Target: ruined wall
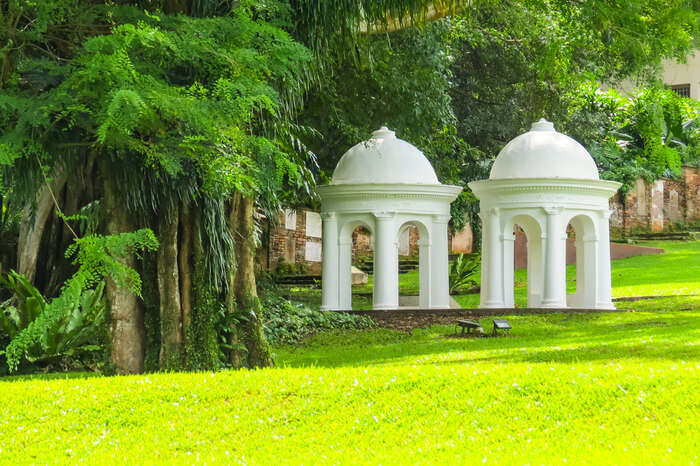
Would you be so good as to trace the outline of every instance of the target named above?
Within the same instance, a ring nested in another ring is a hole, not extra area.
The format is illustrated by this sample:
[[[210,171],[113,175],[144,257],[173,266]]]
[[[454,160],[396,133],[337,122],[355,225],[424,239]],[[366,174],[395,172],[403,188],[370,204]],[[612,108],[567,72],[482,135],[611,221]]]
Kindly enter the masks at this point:
[[[320,274],[322,255],[322,224],[320,215],[313,211],[300,209],[296,211],[288,210],[281,212],[275,221],[268,221],[266,239],[258,255],[258,263],[260,268],[274,271],[281,262],[292,267],[294,273]],[[417,228],[410,226],[402,230],[399,239],[399,256],[417,257],[419,250],[419,233]],[[353,260],[373,256],[371,234],[366,229],[359,227],[353,232]],[[448,245],[452,253],[471,252],[472,244],[472,232],[468,225],[464,230],[448,237]]]
[[[619,238],[643,232],[660,232],[698,223],[700,219],[700,171],[694,167],[683,167],[681,176],[674,179],[662,179],[647,183],[641,177],[622,200],[620,193],[616,194],[611,201],[611,233],[613,238]]]
[[[321,216],[316,212],[305,210],[295,211],[287,210],[280,213],[276,222],[270,222],[268,226],[269,230],[267,245],[262,245],[267,247],[267,267],[274,271],[280,261],[292,265],[297,265],[297,272],[320,273],[322,256],[321,235],[322,237]]]

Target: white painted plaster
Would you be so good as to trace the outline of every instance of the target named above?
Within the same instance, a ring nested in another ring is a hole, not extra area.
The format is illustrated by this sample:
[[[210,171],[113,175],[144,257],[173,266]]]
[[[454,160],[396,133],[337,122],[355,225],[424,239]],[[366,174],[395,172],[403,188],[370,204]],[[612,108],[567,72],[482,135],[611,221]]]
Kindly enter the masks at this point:
[[[285,216],[285,228],[288,230],[296,230],[297,214],[295,210],[287,209],[286,208],[284,212]]]
[[[305,248],[305,260],[309,262],[322,262],[322,243],[317,241],[306,241]]]
[[[408,225],[416,226],[419,233],[419,273],[420,293],[419,302],[421,308],[449,308],[447,228],[451,203],[461,191],[461,187],[440,184],[430,163],[418,149],[396,137],[393,131],[383,128],[374,132],[371,139],[355,146],[343,155],[335,170],[331,184],[318,187],[322,202],[323,233],[322,310],[351,310],[351,283],[352,231],[361,224],[372,233],[374,253],[374,286],[373,309],[398,309],[398,256],[400,232]]]
[[[309,237],[322,238],[322,224],[321,217],[317,212],[306,211],[306,226],[305,224],[306,232],[306,236]]]
[[[599,180],[597,169],[591,156],[576,141],[556,131],[550,122],[542,120],[534,124],[532,130],[516,138],[507,145],[494,162],[490,179],[472,182],[468,184],[480,201],[480,216],[482,220],[482,275],[480,308],[514,308],[513,286],[514,272],[514,225],[520,225],[528,238],[528,307],[561,308],[567,307],[608,309],[614,308],[611,297],[609,230],[609,200],[619,188],[619,183]],[[570,222],[576,233],[577,263],[577,291],[570,295],[566,295],[566,228]]]

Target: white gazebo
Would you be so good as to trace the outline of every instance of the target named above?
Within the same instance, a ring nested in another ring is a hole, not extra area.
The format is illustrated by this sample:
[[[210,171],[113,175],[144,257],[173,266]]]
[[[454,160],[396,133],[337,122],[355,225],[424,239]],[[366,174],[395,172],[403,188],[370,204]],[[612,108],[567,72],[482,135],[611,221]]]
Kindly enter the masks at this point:
[[[527,236],[528,308],[565,308],[614,309],[611,297],[610,251],[609,238],[609,198],[619,189],[620,183],[600,180],[596,164],[584,147],[570,137],[555,131],[553,124],[543,119],[533,124],[530,131],[515,138],[506,145],[495,160],[488,180],[470,182],[469,186],[480,200],[480,216],[482,220],[482,274],[480,308],[514,308],[514,226],[519,225]],[[570,223],[575,233],[576,261],[576,293],[566,296],[566,253],[567,227]]]
[[[384,127],[372,133],[372,138],[354,146],[342,156],[333,174],[332,183],[317,188],[322,200],[323,240],[322,287],[322,310],[348,310],[352,309],[351,296],[352,233],[356,227],[363,226],[371,232],[374,246],[374,282],[373,309],[395,309],[399,307],[398,284],[398,242],[400,233],[411,225],[417,227],[419,234],[419,256],[420,308],[450,308],[448,277],[448,222],[450,218],[450,204],[461,191],[461,187],[440,184],[430,163],[417,148],[395,136],[394,132]]]

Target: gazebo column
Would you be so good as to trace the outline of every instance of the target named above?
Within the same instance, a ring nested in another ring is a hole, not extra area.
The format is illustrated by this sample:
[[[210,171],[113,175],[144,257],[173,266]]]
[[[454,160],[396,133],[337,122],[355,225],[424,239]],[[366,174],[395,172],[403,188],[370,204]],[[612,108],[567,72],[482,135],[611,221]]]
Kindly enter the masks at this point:
[[[543,260],[542,243],[545,236],[538,230],[537,234],[533,233],[532,238],[528,237],[527,242],[527,266],[528,300],[528,307],[535,308],[541,305],[543,290]]]
[[[338,307],[339,310],[352,310],[352,275],[351,271],[352,251],[352,241],[351,237],[347,238],[343,237],[339,238],[338,245],[339,258],[338,263],[338,284],[339,289],[338,298],[339,302]],[[325,288],[325,282],[321,285]]]
[[[545,308],[566,308],[566,244],[564,232],[562,231],[561,218],[562,207],[543,208],[547,216],[547,232],[545,262],[544,293],[541,306]]]
[[[448,224],[450,217],[449,215],[434,215],[432,220],[431,237],[431,270],[430,275],[431,289],[431,298],[430,307],[434,309],[446,309],[450,308],[449,284],[449,262],[448,239]]]
[[[514,250],[515,234],[509,232],[502,235],[503,253],[504,286],[504,307],[509,308],[514,308]]]
[[[599,258],[598,259],[599,243],[598,238],[585,236],[581,243],[583,249],[579,250],[577,245],[577,283],[582,289],[577,291],[580,296],[580,303],[583,308],[596,308],[598,299],[598,289],[596,276],[597,274]],[[579,266],[578,255],[580,250],[583,254],[583,259],[580,266],[582,270],[579,275]]]
[[[612,212],[606,209],[599,212],[599,226],[598,257],[597,272],[598,270],[597,280],[598,290],[596,308],[601,309],[615,309],[611,295],[611,275],[610,252],[609,225],[609,218]]]
[[[496,208],[491,208],[481,216],[485,226],[483,234],[483,238],[486,244],[483,253],[482,268],[482,275],[487,277],[485,293],[481,295],[487,299],[481,301],[480,307],[487,308],[501,308],[505,307],[504,298],[504,290],[503,249],[502,236],[500,233],[500,209]],[[485,264],[487,270],[483,270]],[[482,281],[482,291],[484,285]]]
[[[322,212],[323,225],[322,274],[322,301],[321,310],[335,310],[339,309],[339,259],[338,234],[338,222],[336,212]]]
[[[429,238],[420,238],[418,242],[419,248],[419,307],[422,309],[426,309],[430,308],[432,304],[431,281],[431,242]]]
[[[373,309],[398,309],[398,252],[394,227],[394,213],[382,212],[374,214],[376,221],[376,236],[374,254],[374,280]]]

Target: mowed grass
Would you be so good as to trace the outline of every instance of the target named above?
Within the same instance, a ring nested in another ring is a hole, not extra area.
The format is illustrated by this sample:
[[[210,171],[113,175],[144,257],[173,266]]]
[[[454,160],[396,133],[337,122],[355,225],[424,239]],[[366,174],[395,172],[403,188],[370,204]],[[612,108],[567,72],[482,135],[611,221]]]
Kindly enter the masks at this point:
[[[299,345],[274,348],[277,368],[254,371],[158,374],[126,377],[103,377],[85,374],[56,374],[0,379],[0,464],[50,463],[123,464],[467,464],[478,463],[523,464],[699,464],[700,445],[700,296],[661,298],[617,303],[637,312],[506,316],[514,327],[509,335],[496,338],[460,338],[451,326],[437,326],[405,333],[384,329],[322,333]],[[613,283],[615,296],[698,294],[699,243],[663,243],[668,255],[637,257],[613,262]],[[491,318],[480,321],[489,330]]]
[[[700,294],[700,241],[689,242],[667,241],[639,242],[639,246],[644,246],[664,249],[666,253],[646,256],[639,256],[611,261],[612,297],[648,296],[664,296]],[[373,276],[369,275],[369,284],[353,286],[353,309],[371,309],[372,305]],[[515,271],[514,284],[515,303],[517,307],[527,307],[527,270],[521,269]],[[419,278],[418,269],[399,275],[399,295],[419,295]],[[289,292],[290,299],[302,301],[313,307],[320,307],[321,289],[297,288]],[[479,293],[453,296],[463,308],[477,308],[479,304]],[[576,265],[568,265],[567,270],[567,293],[573,293],[576,289]],[[480,284],[480,276],[478,272],[473,279]]]
[[[120,377],[40,376],[12,378],[0,382],[0,462],[4,464],[33,463],[143,464],[224,463],[265,464],[439,464],[499,463],[699,464],[700,443],[700,297],[651,300],[638,303],[657,312],[594,314],[506,316],[514,327],[509,336],[476,339],[455,337],[453,327],[441,326],[405,333],[383,329],[319,334],[300,346],[275,348],[277,369],[189,374],[183,373]],[[481,322],[488,329],[489,318]]]

